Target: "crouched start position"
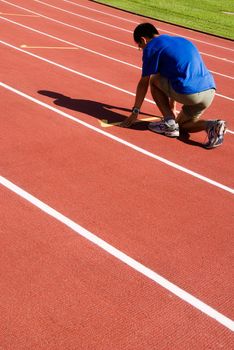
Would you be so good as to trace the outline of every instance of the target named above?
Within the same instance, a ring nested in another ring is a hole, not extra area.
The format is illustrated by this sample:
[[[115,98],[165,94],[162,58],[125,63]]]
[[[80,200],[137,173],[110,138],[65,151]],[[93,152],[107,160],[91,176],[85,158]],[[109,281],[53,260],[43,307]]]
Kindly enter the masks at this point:
[[[136,121],[149,86],[154,100],[163,116],[163,120],[159,122],[154,122],[149,124],[149,129],[157,133],[163,134],[170,137],[178,137],[180,132],[193,133],[193,132],[206,131],[208,136],[208,142],[203,146],[207,149],[219,146],[223,143],[224,136],[226,129],[226,124],[224,120],[204,120],[199,118],[211,104],[215,95],[216,86],[212,75],[206,67],[198,50],[190,41],[182,37],[165,35],[160,35],[155,27],[150,23],[142,23],[135,28],[134,33],[134,40],[143,52],[142,76],[137,86],[135,101],[132,113],[122,124],[123,127],[129,127]],[[181,111],[176,116],[176,101],[182,105]]]

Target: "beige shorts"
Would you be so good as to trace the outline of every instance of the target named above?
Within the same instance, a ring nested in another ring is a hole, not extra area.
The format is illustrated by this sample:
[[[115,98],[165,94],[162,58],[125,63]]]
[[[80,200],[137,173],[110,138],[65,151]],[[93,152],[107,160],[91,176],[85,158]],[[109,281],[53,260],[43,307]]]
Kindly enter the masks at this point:
[[[211,104],[215,95],[215,90],[214,88],[197,93],[191,94],[181,94],[176,92],[172,87],[168,79],[161,76],[157,77],[157,84],[158,88],[162,90],[167,96],[182,104],[183,113],[188,119],[200,117],[202,114]]]

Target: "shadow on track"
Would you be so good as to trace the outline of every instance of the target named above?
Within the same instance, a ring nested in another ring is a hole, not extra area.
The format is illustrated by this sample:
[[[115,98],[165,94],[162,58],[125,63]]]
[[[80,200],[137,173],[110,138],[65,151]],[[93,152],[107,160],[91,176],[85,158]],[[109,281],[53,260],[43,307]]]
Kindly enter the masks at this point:
[[[110,105],[101,103],[96,101],[79,99],[74,99],[56,92],[45,90],[39,90],[38,93],[42,95],[47,96],[54,99],[53,103],[58,106],[89,115],[101,121],[105,121],[106,125],[107,124],[119,123],[125,120],[125,118],[129,116],[132,110],[124,108]],[[145,121],[140,121],[131,127],[131,129],[138,130],[147,130],[149,122]],[[141,113],[141,116],[152,117],[152,115],[145,113]],[[120,113],[115,111],[114,110],[120,111]],[[118,126],[118,124],[114,126]]]
[[[96,101],[79,99],[74,99],[69,97],[53,91],[43,90],[39,90],[38,93],[42,95],[47,96],[54,99],[53,103],[58,106],[89,115],[97,119],[101,122],[105,121],[106,124],[113,124],[117,127],[119,127],[118,123],[122,122],[127,117],[130,115],[131,111],[130,109],[114,106],[102,103]],[[202,144],[196,141],[190,139],[190,134],[181,134],[177,140],[190,145],[204,148]],[[133,130],[147,130],[151,132],[148,128],[149,121],[139,121],[130,128]],[[141,113],[141,119],[142,116],[149,117],[153,115],[145,113]],[[121,113],[114,111],[115,110],[121,111]],[[117,123],[117,125],[114,124]]]

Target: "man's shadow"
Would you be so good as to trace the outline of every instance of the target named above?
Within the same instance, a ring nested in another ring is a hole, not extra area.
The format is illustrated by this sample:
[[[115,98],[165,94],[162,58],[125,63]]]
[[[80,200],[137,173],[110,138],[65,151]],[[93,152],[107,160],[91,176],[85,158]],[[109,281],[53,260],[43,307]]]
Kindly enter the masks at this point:
[[[39,90],[38,93],[42,95],[47,96],[55,100],[52,102],[56,105],[89,115],[99,120],[105,124],[112,124],[117,126],[129,116],[132,110],[124,108],[110,105],[91,100],[75,99],[69,97],[56,92],[45,90]],[[190,140],[190,135],[186,133],[182,133],[178,139],[180,141],[193,146],[203,147],[203,145],[196,141]],[[138,130],[147,130],[151,132],[148,128],[149,121],[139,121],[131,126],[131,129]],[[148,117],[152,117],[152,114],[143,113],[141,112],[140,116],[143,120],[142,116]],[[124,113],[119,113],[112,110],[118,110]],[[154,117],[161,118],[156,116]]]
[[[102,103],[96,101],[79,99],[74,99],[56,92],[44,90],[39,90],[38,93],[42,95],[47,96],[54,99],[53,103],[58,106],[60,106],[75,111],[82,113],[87,114],[99,120],[105,124],[112,124],[118,126],[122,122],[130,115],[131,111],[130,109],[114,106]],[[131,127],[131,129],[140,130],[148,130],[149,121],[139,121]],[[145,116],[142,118],[152,117],[152,115],[145,113],[141,113],[141,116]],[[116,112],[115,110],[123,112],[123,113]]]

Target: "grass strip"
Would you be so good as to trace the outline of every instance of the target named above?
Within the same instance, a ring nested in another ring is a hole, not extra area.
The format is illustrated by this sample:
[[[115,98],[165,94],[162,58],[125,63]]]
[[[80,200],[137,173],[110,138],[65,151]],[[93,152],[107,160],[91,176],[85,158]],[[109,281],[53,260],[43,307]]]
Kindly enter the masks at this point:
[[[112,6],[138,14],[175,24],[207,33],[234,40],[234,0],[205,0],[201,1],[191,0],[172,0],[170,1],[160,0],[106,0],[97,1],[93,1],[111,6]]]

